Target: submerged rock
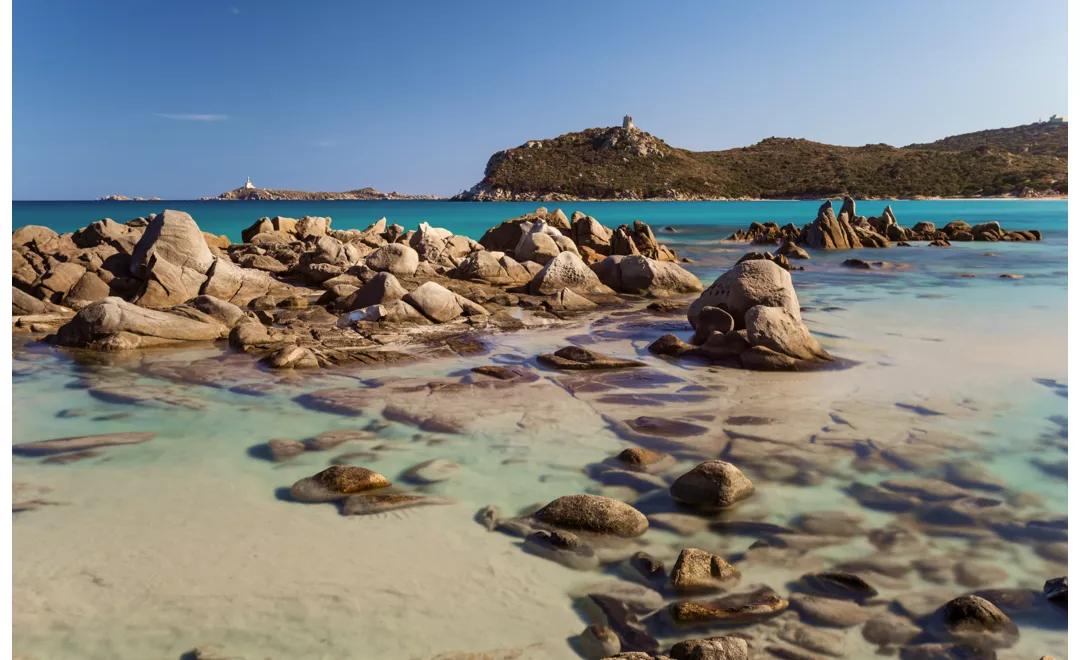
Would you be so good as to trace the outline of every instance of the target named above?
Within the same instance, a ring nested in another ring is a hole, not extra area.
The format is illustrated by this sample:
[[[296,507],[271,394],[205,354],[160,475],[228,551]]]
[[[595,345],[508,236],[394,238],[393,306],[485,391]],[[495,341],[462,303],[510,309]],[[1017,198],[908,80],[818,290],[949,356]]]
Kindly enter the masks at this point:
[[[873,615],[873,611],[863,607],[854,601],[796,593],[791,595],[790,600],[792,608],[799,612],[803,619],[815,624],[833,627],[848,628],[865,622]]]
[[[956,598],[943,605],[933,616],[928,626],[940,635],[953,641],[981,646],[1005,647],[1012,646],[1016,641],[1019,635],[1016,624],[997,607],[985,599],[973,594]]]
[[[621,651],[621,642],[616,632],[606,625],[593,624],[584,629],[577,641],[580,652],[587,660],[601,660],[617,654]]]
[[[563,530],[557,530],[550,532],[541,530],[530,534],[525,538],[524,547],[535,554],[577,570],[591,570],[599,565],[599,560],[592,548],[585,543],[576,535]]]
[[[302,502],[326,502],[342,499],[351,494],[390,486],[391,482],[379,473],[357,466],[333,466],[315,475],[296,482],[292,487],[290,493],[293,499]]]
[[[388,494],[352,495],[345,498],[342,507],[342,515],[372,515],[395,510],[425,506],[454,504],[454,500],[443,498],[393,493]]]
[[[417,464],[405,471],[402,476],[402,480],[424,485],[436,483],[448,480],[454,477],[460,469],[460,465],[445,459],[437,458]]]
[[[696,349],[693,345],[682,340],[673,334],[664,334],[647,347],[651,353],[673,357],[678,357]]]
[[[746,639],[730,636],[718,636],[705,639],[688,640],[676,643],[668,652],[672,660],[747,660],[749,651]]]
[[[735,466],[724,461],[715,460],[702,463],[677,479],[670,488],[671,495],[675,500],[688,505],[705,508],[723,508],[728,507],[750,496],[754,490],[752,482]]]
[[[876,596],[878,592],[859,576],[853,574],[835,571],[816,573],[809,573],[802,576],[801,580],[802,584],[813,592],[834,598],[863,601]]]
[[[643,514],[628,504],[603,496],[585,494],[562,496],[536,512],[533,517],[537,522],[561,528],[624,537],[636,537],[644,533],[648,528],[648,520]]]
[[[675,465],[675,459],[671,455],[637,447],[631,447],[624,450],[610,460],[612,464],[624,469],[654,474],[662,472]]]
[[[742,625],[754,623],[771,618],[787,609],[789,603],[769,587],[763,587],[755,591],[728,595],[710,601],[684,601],[675,603],[669,606],[669,612],[675,622],[689,624],[734,625]]]
[[[671,582],[678,595],[687,595],[718,590],[740,578],[740,571],[720,557],[696,548],[689,548],[682,550],[671,572]]]
[[[285,439],[271,439],[267,444],[272,459],[279,462],[288,460],[304,453],[305,447],[303,443],[298,441]]]
[[[541,363],[558,369],[567,370],[620,369],[646,366],[641,362],[614,358],[602,355],[589,350],[574,346],[570,346],[559,349],[552,354],[542,354],[536,358]]]
[[[148,431],[141,432],[123,432],[108,434],[81,436],[23,443],[13,445],[13,454],[23,456],[42,456],[87,450],[101,447],[134,444],[150,441],[157,433]]]
[[[1044,585],[1044,593],[1048,601],[1061,607],[1067,608],[1068,579],[1066,575],[1062,577],[1054,578],[1046,581]]]
[[[890,613],[882,613],[869,620],[862,629],[862,635],[867,641],[880,646],[895,646],[907,644],[921,633],[921,628],[913,623],[907,618]]]

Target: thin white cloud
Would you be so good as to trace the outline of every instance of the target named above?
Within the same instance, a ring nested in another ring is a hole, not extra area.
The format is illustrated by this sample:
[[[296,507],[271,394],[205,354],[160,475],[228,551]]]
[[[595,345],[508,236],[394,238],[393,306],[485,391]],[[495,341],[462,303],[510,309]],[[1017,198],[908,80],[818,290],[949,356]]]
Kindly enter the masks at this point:
[[[183,121],[223,121],[228,119],[228,115],[220,114],[179,113],[153,113],[157,116],[172,120]]]
[[[231,12],[235,15],[239,15],[240,14],[240,10],[235,6],[231,6],[230,8]]]

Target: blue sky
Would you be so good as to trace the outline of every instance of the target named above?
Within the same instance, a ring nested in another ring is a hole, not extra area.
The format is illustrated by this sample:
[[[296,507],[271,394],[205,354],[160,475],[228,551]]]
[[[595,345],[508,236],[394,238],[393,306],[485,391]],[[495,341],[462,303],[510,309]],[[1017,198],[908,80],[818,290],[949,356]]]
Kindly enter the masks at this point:
[[[633,2],[437,2],[126,0],[15,0],[13,10],[13,191],[15,199],[86,199],[113,193],[178,199],[217,194],[240,185],[248,175],[259,187],[338,191],[366,186],[415,193],[453,194],[479,181],[488,156],[500,149],[589,127],[616,125],[627,112],[644,129],[676,146],[698,150],[746,146],[773,135],[849,145],[884,142],[900,146],[969,131],[1016,125],[1068,112],[1066,0],[839,2]]]

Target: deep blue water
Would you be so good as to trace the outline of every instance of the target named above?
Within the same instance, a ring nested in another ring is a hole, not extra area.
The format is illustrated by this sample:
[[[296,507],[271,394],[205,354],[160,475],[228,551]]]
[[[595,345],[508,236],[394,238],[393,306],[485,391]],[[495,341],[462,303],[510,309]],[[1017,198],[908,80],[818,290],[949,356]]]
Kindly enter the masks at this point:
[[[506,219],[531,212],[541,203],[473,203],[434,201],[204,201],[112,202],[81,201],[49,202],[13,202],[13,228],[34,224],[47,226],[59,232],[71,232],[105,216],[121,222],[168,208],[189,212],[203,230],[239,241],[241,231],[261,217],[330,216],[336,229],[362,228],[383,217],[410,230],[423,221],[478,239],[486,229]],[[753,221],[804,224],[814,219],[820,201],[752,201],[748,202],[573,202],[544,204],[550,209],[561,208],[569,216],[574,210],[582,210],[610,228],[639,219],[651,224],[656,232],[668,225],[678,228],[687,240],[698,236],[713,239],[719,234],[727,234]],[[890,203],[901,225],[909,226],[919,221],[930,221],[940,226],[958,218],[974,224],[998,219],[1006,229],[1041,229],[1045,235],[1065,236],[1067,221],[1067,202],[1058,200],[1040,201],[997,200],[948,200],[940,201],[860,201],[856,208],[861,215],[876,216]]]

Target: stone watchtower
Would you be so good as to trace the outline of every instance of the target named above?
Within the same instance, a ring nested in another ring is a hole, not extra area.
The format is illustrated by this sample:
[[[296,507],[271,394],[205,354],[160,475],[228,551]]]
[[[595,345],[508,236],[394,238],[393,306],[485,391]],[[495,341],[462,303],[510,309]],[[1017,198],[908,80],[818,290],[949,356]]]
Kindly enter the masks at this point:
[[[634,126],[632,116],[628,115],[623,117],[622,128],[628,130],[634,130]]]

